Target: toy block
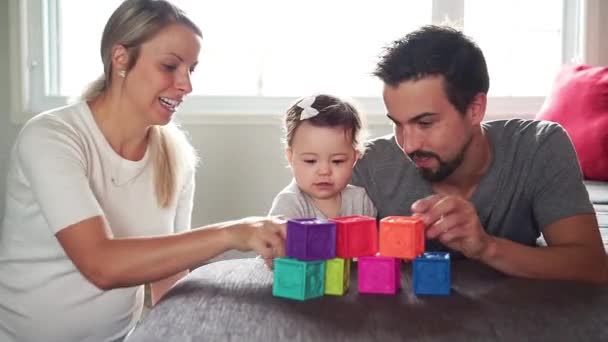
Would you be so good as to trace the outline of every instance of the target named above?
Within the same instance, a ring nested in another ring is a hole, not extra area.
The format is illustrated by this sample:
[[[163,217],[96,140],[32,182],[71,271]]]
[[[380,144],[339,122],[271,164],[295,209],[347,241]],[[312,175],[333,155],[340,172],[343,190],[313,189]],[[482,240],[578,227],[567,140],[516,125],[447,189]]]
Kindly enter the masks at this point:
[[[347,216],[332,219],[330,220],[336,223],[336,256],[342,258],[352,258],[362,256],[374,256],[378,251],[378,232],[376,220],[375,218],[363,216]]]
[[[451,287],[450,255],[446,252],[427,252],[413,260],[413,273],[414,293],[417,295],[449,295]]]
[[[325,287],[325,261],[311,261],[307,262],[285,257],[274,259],[274,277],[272,294],[277,297],[281,297],[299,300],[306,300],[323,296]]]
[[[332,295],[343,295],[348,290],[350,283],[350,273],[351,263],[350,259],[336,258],[326,261],[325,286],[325,294]]]
[[[377,256],[366,256],[358,258],[358,289],[359,293],[397,294],[396,293],[400,287],[400,260],[396,258],[376,255]]]
[[[425,244],[425,228],[422,219],[416,217],[396,216],[390,216],[380,220],[379,235],[379,251],[380,255],[406,259],[412,260],[424,252]]]
[[[336,239],[336,223],[327,220],[312,218],[298,219],[288,220],[287,227],[286,256],[305,261],[330,259],[335,257]]]

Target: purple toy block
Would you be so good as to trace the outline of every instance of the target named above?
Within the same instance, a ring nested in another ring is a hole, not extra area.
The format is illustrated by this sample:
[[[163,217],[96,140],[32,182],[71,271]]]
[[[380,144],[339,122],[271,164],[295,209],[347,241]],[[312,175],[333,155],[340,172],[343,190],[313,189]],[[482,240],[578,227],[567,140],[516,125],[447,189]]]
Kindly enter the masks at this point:
[[[336,240],[336,223],[327,220],[314,218],[308,218],[304,219],[296,219],[288,220],[287,227],[286,256],[304,261],[323,260],[335,258]]]
[[[396,294],[400,287],[400,260],[396,258],[376,255],[377,256],[366,256],[358,258],[358,287],[359,293],[369,293],[392,294]]]

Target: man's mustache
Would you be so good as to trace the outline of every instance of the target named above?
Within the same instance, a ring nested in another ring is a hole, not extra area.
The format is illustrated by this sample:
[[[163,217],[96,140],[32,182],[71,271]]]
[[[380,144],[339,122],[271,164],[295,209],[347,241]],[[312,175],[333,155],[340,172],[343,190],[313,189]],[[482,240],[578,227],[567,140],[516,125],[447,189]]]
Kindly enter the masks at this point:
[[[415,151],[407,155],[410,159],[425,158],[434,158],[438,160],[440,160],[439,156],[436,154],[432,152],[428,151],[424,151],[418,150],[420,151]]]

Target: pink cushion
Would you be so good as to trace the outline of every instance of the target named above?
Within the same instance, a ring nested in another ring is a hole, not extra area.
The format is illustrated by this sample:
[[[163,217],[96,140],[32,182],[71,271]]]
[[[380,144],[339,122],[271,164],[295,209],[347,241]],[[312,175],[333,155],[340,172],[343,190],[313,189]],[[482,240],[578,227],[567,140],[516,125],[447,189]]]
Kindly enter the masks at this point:
[[[540,120],[547,120],[559,123],[565,128],[573,141],[585,178],[593,180],[608,180],[608,67],[593,67],[585,65],[567,65],[561,70],[556,79],[551,92],[536,118]]]

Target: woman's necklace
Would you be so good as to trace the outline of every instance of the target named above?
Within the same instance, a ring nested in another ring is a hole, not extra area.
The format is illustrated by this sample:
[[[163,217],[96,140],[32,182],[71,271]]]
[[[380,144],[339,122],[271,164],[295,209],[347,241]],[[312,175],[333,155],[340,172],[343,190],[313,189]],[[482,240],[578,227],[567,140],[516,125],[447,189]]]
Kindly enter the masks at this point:
[[[121,157],[117,167],[115,171],[111,175],[111,182],[114,186],[119,187],[123,187],[128,185],[134,182],[137,178],[143,174],[147,167],[149,160],[147,155],[143,158],[147,158],[141,167],[140,165],[133,175],[124,179],[123,178],[122,165],[123,167],[124,158]]]

